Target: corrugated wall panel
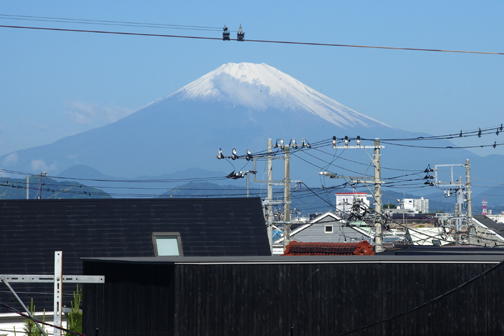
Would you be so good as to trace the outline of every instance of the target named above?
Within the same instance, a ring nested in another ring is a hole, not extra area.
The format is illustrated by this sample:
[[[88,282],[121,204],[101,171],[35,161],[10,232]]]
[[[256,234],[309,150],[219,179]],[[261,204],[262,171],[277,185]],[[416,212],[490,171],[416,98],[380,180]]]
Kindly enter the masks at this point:
[[[270,335],[288,335],[292,326],[296,336],[317,336],[336,335],[383,320],[416,307],[458,286],[492,266],[483,263],[403,263],[280,264],[142,265],[145,269],[140,272],[139,266],[125,263],[104,267],[107,263],[96,261],[86,261],[86,271],[121,274],[105,285],[103,294],[99,289],[85,289],[85,332],[89,333],[97,326],[102,326],[106,331],[105,335],[134,335],[133,330],[144,335]],[[502,319],[504,293],[499,288],[504,276],[504,266],[494,272],[440,300],[403,316],[354,333],[354,335],[491,335],[502,334],[504,327]],[[168,270],[173,270],[173,281],[159,284],[157,278],[147,277],[140,281],[139,274],[167,274]],[[166,323],[159,327],[159,317],[163,314]],[[153,325],[147,328],[146,319]],[[120,307],[118,312],[113,311],[115,306]],[[168,300],[159,300],[162,295]]]

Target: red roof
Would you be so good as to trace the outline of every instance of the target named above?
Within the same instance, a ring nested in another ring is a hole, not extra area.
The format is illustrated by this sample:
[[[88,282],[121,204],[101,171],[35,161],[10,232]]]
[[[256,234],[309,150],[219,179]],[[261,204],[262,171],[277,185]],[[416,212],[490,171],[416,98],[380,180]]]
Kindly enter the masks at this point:
[[[364,240],[359,243],[333,243],[317,242],[307,243],[292,241],[286,248],[284,255],[298,256],[301,255],[375,255],[372,244],[371,246],[368,241]]]

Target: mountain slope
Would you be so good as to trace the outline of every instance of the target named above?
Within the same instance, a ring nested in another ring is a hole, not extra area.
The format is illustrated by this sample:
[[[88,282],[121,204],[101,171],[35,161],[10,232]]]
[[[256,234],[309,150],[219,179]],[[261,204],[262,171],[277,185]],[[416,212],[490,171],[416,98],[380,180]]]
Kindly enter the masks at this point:
[[[368,127],[387,125],[357,112],[314,90],[288,75],[266,64],[230,63],[222,66],[184,87],[161,101],[179,96],[184,100],[200,99],[230,103],[257,111],[262,111],[272,108],[282,110],[298,110],[311,113],[339,127],[352,127],[358,125]]]
[[[265,64],[231,63],[222,66],[171,94],[150,104],[131,115],[112,124],[59,140],[49,145],[31,148],[0,157],[1,168],[37,173],[47,171],[53,174],[78,164],[89,166],[109,176],[121,176],[128,177],[161,175],[196,167],[214,171],[249,170],[253,167],[243,160],[225,162],[215,158],[219,148],[223,149],[225,155],[231,155],[231,148],[236,148],[240,156],[249,148],[254,152],[265,151],[268,138],[289,140],[294,137],[299,143],[302,137],[312,143],[336,136],[394,138],[414,137],[426,135],[399,130],[350,109],[308,87],[286,74]],[[429,164],[464,163],[467,158],[480,161],[483,169],[490,169],[479,156],[464,150],[427,150],[388,146],[382,150],[382,167],[422,170]],[[351,159],[369,163],[369,157],[362,151],[338,151],[331,160],[306,157],[301,159],[293,156],[291,166],[293,179],[300,179],[308,183],[320,183],[318,172],[345,152],[345,156]],[[366,169],[347,161],[337,164],[352,171]],[[447,141],[430,142],[429,145],[453,145]],[[347,175],[352,174],[342,170],[336,173]],[[312,155],[321,156],[315,149]],[[388,174],[402,174],[390,170]],[[500,156],[492,161],[503,161]],[[274,169],[278,172],[284,168]]]

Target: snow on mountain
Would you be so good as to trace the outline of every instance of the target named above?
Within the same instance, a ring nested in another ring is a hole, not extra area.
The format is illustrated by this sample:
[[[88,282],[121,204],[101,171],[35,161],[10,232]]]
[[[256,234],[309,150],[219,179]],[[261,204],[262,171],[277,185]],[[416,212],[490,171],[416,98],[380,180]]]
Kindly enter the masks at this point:
[[[183,99],[201,99],[213,101],[230,102],[235,105],[243,106],[255,110],[264,110],[269,108],[302,110],[312,113],[341,128],[359,126],[369,127],[379,125],[389,127],[385,124],[355,111],[305,85],[294,78],[266,64],[238,63],[229,63],[221,66],[215,70],[210,72],[163,99],[179,96]]]
[[[108,176],[131,178],[139,176],[158,176],[197,167],[213,171],[250,169],[251,162],[217,160],[216,155],[219,148],[228,156],[235,147],[241,156],[250,148],[253,152],[265,151],[268,139],[296,139],[299,143],[303,137],[309,142],[313,143],[336,136],[344,136],[368,138],[404,138],[424,136],[393,128],[344,106],[314,90],[288,75],[266,64],[230,63],[222,66],[167,96],[112,124],[61,139],[51,144],[18,151],[0,157],[0,168],[24,172],[39,173],[43,171],[53,174],[79,164],[91,167]],[[466,150],[446,152],[427,150],[423,154],[408,148],[387,145],[383,152],[383,167],[391,167],[399,162],[402,169],[424,169],[427,165],[445,162],[463,162],[476,156]],[[320,183],[319,172],[322,166],[327,167],[328,161],[324,159],[319,160],[313,156],[297,158],[293,155],[291,176],[307,183]],[[353,160],[362,161],[360,151],[350,151],[344,155]],[[477,171],[479,163],[487,172],[489,166],[498,170],[499,164],[486,165],[475,161],[472,166]],[[351,171],[361,170],[358,162],[351,168],[349,160],[340,166]],[[446,147],[452,145],[446,141],[437,145]]]

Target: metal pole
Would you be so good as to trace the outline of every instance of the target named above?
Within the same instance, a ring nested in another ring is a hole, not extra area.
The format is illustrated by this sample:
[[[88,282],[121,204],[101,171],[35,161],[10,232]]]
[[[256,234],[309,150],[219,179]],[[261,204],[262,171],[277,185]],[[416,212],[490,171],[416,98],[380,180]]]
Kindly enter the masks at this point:
[[[375,147],[374,150],[374,157],[373,159],[375,168],[374,173],[374,179],[375,187],[374,191],[375,223],[375,252],[379,253],[384,251],[383,244],[382,219],[381,217],[382,213],[381,188],[381,178],[380,155],[380,141],[377,137],[374,142]]]
[[[246,175],[247,176],[246,181],[246,190],[247,188],[246,196],[248,199],[249,195],[249,172],[247,172]]]
[[[39,199],[42,199],[42,185],[43,173],[41,173],[40,178],[39,194]]]
[[[29,175],[27,175],[26,178],[26,186],[27,184],[26,191],[26,199],[29,199]]]
[[[291,218],[290,213],[290,149],[288,145],[284,149],[284,223],[285,221],[284,228],[284,247],[290,243],[290,230],[291,232],[290,222]]]
[[[57,326],[54,329],[54,336],[61,336],[61,330],[57,328],[58,327],[62,327],[62,286],[63,282],[62,280],[63,276],[62,267],[62,251],[55,251],[54,268],[54,325]]]
[[[466,180],[467,200],[467,216],[468,218],[472,218],[472,206],[471,187],[470,167],[470,164],[469,159],[466,159],[465,170],[466,168]]]
[[[2,282],[8,287],[11,292],[15,297],[23,308],[27,313],[27,314],[32,320],[36,325],[41,332],[46,336],[47,336],[46,332],[43,329],[35,320],[35,317],[31,314],[30,310],[26,307],[22,301],[12,288],[8,282],[8,281],[2,278]]]

